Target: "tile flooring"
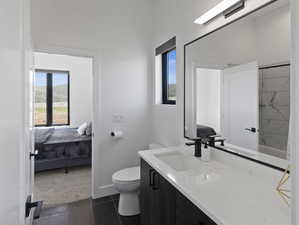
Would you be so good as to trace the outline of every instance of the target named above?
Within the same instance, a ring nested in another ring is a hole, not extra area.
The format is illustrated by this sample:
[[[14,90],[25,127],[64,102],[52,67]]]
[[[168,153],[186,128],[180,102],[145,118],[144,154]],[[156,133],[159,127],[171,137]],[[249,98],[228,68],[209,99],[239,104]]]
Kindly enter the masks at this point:
[[[117,211],[119,195],[115,195],[106,197],[93,200],[88,199],[66,204],[60,205],[55,207],[47,208],[43,208],[40,219],[34,221],[33,225],[139,225],[139,216],[124,217],[119,215]]]

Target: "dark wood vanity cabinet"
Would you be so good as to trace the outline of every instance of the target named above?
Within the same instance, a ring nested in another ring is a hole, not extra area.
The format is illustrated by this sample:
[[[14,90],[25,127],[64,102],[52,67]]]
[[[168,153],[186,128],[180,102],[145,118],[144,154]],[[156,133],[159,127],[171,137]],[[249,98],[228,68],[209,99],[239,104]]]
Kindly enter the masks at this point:
[[[181,193],[177,192],[176,195],[176,221],[175,225],[217,225],[213,221],[200,210],[189,200],[184,196]]]
[[[147,163],[143,160],[141,160],[141,180],[140,195],[141,217],[141,225],[217,225],[209,218],[190,201],[183,195],[178,191],[165,179]]]
[[[141,217],[141,225],[175,225],[175,188],[146,163],[144,160],[141,160],[141,180],[140,193]]]

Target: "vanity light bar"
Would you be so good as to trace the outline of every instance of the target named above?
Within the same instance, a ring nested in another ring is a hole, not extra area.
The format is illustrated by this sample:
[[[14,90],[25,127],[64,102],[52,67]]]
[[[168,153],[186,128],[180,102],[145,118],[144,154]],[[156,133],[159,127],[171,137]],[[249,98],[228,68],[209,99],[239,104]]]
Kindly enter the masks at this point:
[[[229,9],[233,7],[239,3],[245,1],[243,0],[223,0],[223,1],[198,18],[193,22],[197,24],[201,24],[201,25],[206,23],[215,17]]]

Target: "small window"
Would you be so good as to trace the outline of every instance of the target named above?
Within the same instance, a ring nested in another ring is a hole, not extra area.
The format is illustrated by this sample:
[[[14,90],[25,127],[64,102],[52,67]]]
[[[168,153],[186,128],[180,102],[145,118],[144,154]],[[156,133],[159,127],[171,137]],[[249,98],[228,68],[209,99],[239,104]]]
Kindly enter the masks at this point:
[[[50,126],[69,125],[69,90],[69,72],[65,71],[55,71],[41,70],[37,70],[35,74],[35,126]]]
[[[172,49],[172,50],[166,52],[162,54],[162,103],[165,104],[176,104],[176,49]]]

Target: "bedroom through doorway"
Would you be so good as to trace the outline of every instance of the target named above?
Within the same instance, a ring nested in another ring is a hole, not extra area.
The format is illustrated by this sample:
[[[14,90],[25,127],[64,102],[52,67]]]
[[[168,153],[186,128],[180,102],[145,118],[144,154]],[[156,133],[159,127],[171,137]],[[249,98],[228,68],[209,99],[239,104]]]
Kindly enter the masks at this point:
[[[36,153],[34,165],[34,198],[39,201],[43,201],[43,207],[52,207],[90,198],[92,187],[92,134],[93,86],[92,82],[93,78],[93,58],[34,52],[35,70],[33,85],[33,102],[34,146]]]

